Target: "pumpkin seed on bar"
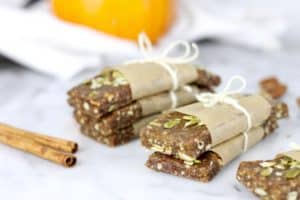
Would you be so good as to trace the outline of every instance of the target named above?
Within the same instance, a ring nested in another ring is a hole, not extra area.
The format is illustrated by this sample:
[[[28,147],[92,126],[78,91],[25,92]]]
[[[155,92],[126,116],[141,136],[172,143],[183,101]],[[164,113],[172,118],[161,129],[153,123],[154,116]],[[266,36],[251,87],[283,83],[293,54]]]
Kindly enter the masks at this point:
[[[165,128],[169,129],[172,128],[180,123],[181,120],[179,119],[172,119],[164,123],[163,127],[164,125],[164,129]]]

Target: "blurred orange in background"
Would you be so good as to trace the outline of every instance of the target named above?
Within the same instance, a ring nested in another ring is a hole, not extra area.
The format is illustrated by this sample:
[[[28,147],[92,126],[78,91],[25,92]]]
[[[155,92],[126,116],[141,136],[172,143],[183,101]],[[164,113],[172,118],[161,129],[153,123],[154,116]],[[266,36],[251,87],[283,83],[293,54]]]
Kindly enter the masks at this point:
[[[60,18],[64,20],[88,26],[100,31],[127,39],[136,40],[139,33],[143,31],[146,32],[149,37],[154,43],[163,35],[168,31],[175,17],[175,0],[71,0],[73,1],[65,0],[51,0],[53,12]]]

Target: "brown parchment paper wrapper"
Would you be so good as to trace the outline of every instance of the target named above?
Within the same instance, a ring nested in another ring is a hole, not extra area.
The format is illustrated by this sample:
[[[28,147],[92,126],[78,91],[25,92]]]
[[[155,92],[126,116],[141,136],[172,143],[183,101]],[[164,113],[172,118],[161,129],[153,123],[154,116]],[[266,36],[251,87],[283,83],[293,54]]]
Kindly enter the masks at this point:
[[[293,150],[291,151],[285,152],[277,155],[277,157],[281,157],[286,156],[291,158],[300,162],[300,150]]]
[[[172,104],[172,100],[170,94],[171,93],[166,92],[159,95],[156,95],[138,100],[142,108],[142,116],[146,116],[153,113],[158,113],[163,111],[167,109],[171,109]],[[190,86],[192,90],[192,92],[185,91],[185,90],[181,88],[178,90],[174,92],[177,98],[177,106],[187,105],[196,101],[194,94],[198,93],[202,91],[208,91],[208,89],[200,89],[195,86]]]
[[[134,131],[137,136],[139,136],[140,132],[140,130],[144,127],[149,123],[154,120],[154,119],[158,117],[158,115],[153,115],[146,117],[133,124]]]
[[[221,159],[223,163],[221,164],[225,165],[227,164],[239,155],[243,153],[244,144],[245,138],[243,134],[240,134],[234,138],[229,140],[214,147],[210,150],[220,156]],[[255,145],[256,144],[264,138],[264,129],[261,127],[255,127],[257,128],[252,128],[248,133],[248,149]]]
[[[243,132],[247,130],[247,119],[245,115],[241,111],[234,107],[230,105],[226,104],[218,104],[212,107],[205,108],[201,103],[195,103],[190,105],[182,107],[175,110],[181,113],[198,117],[207,127],[211,135],[212,143],[212,147],[223,142],[228,139],[232,138]],[[244,96],[234,97],[240,102],[238,103],[247,110],[251,117],[252,123],[252,128],[261,125],[271,114],[271,104],[263,97],[259,95],[252,95],[250,96]]]
[[[132,94],[132,99],[135,100],[147,96],[153,95],[161,92],[170,90],[173,88],[173,84],[172,79],[170,75],[167,70],[160,65],[155,63],[150,62],[148,63],[138,63],[116,66],[111,68],[120,71],[129,82]],[[172,66],[177,72],[179,85],[185,85],[194,81],[197,80],[197,73],[195,65],[174,65]]]

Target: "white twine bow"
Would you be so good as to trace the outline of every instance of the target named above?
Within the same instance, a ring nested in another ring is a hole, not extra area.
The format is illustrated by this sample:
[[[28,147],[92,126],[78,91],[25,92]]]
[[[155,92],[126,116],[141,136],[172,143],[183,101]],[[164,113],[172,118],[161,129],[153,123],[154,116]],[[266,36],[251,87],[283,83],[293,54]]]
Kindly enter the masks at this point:
[[[233,76],[228,82],[223,91],[219,93],[209,93],[209,92],[196,95],[196,99],[200,102],[203,103],[204,107],[210,107],[214,106],[219,103],[229,104],[230,105],[239,110],[246,116],[247,122],[247,128],[245,132],[243,133],[244,137],[244,146],[243,150],[244,152],[247,150],[248,146],[248,132],[252,126],[252,123],[251,116],[247,110],[242,106],[239,104],[238,100],[230,96],[232,95],[241,93],[245,88],[246,86],[246,79],[240,76]],[[236,89],[232,89],[234,80],[235,81],[240,81],[240,87]]]
[[[152,43],[145,33],[140,33],[139,36],[138,41],[138,45],[141,52],[144,58],[130,61],[125,63],[126,64],[139,63],[143,63],[152,62],[158,64],[164,68],[169,73],[172,80],[172,84],[173,86],[172,90],[177,90],[179,87],[179,82],[176,69],[171,65],[180,64],[187,64],[192,62],[197,59],[199,55],[199,50],[195,43],[189,44],[188,42],[179,40],[172,43],[158,56],[152,56],[150,55],[153,51]],[[169,55],[173,50],[181,46],[184,48],[184,52],[181,56],[173,57]]]

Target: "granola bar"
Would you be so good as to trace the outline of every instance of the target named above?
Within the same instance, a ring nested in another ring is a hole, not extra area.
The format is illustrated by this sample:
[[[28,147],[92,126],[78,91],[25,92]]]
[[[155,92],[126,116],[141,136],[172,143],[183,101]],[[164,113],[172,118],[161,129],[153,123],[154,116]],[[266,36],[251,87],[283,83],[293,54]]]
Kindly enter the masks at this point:
[[[153,121],[149,123],[146,127],[141,130],[141,139],[142,145],[147,148],[155,150],[167,154],[174,155],[183,159],[187,160],[196,159],[200,155],[205,152],[211,149],[211,147],[217,145],[218,143],[213,144],[211,134],[207,127],[198,117],[184,114],[184,113],[173,111],[162,115]],[[225,118],[225,122],[219,123],[220,122],[216,123],[218,128],[222,126],[224,129],[223,133],[220,129],[220,134],[225,137],[220,139],[222,139],[220,143],[235,136],[244,131],[245,130],[241,130],[235,134],[229,133],[227,138],[225,135],[225,131],[232,130],[225,127],[225,123],[227,119],[230,126],[231,123],[235,128],[237,123],[233,123],[236,119],[231,117],[227,118],[227,113],[225,113],[224,118]],[[273,110],[281,110],[275,113],[279,116],[287,114],[287,106],[282,103],[275,106],[273,106]],[[270,115],[270,114],[265,118],[260,118],[263,119],[258,125],[263,123]],[[212,117],[213,119],[215,118],[220,119],[218,113],[217,114]],[[203,112],[206,114],[211,111],[208,108],[207,112]],[[239,115],[235,118],[243,117],[243,115]],[[257,108],[257,112],[261,111]],[[190,107],[194,107],[192,104]],[[238,129],[233,129],[235,131]]]
[[[122,70],[107,70],[88,81],[75,87],[68,92],[69,97],[68,101],[70,105],[80,107],[85,113],[99,118],[106,114],[111,112],[131,103],[135,100],[148,96],[154,95],[166,91],[171,90],[171,84],[165,84],[169,81],[161,81],[165,78],[160,75],[154,80],[148,81],[141,79],[141,83],[136,83],[133,85],[120,71]],[[182,84],[194,82],[200,86],[211,87],[216,86],[221,82],[219,77],[201,69],[197,70],[193,67],[196,73],[195,77],[187,78]],[[135,75],[139,77],[140,73]],[[161,70],[161,66],[157,68]],[[183,73],[183,76],[187,73]]]
[[[94,128],[87,123],[84,123],[81,127],[81,131],[82,133],[99,142],[107,145],[112,147],[127,143],[139,137],[139,135],[140,129],[156,117],[158,116],[154,115],[152,116],[146,117],[125,128],[113,130],[111,135],[104,136],[100,134],[96,131],[92,129]]]
[[[113,147],[121,145],[127,143],[131,141],[137,137],[135,132],[132,126],[130,126],[130,127],[119,130],[114,134],[113,135],[105,136],[98,135],[89,129],[89,127],[81,127],[81,132],[85,135],[98,142],[102,144],[104,144],[108,146]]]
[[[154,152],[149,158],[147,162],[146,161],[146,166],[158,172],[162,172],[195,180],[203,182],[208,182],[220,172],[223,166],[221,161],[218,155],[212,152],[208,152],[204,154],[199,157],[200,162],[193,165],[189,165],[185,164],[183,160],[176,158],[172,156],[163,154],[158,152]]]
[[[293,200],[300,200],[300,161],[287,156],[281,156],[283,157],[278,157],[272,160],[262,161],[263,160],[257,161],[244,162],[240,163],[237,173],[237,180],[245,186],[249,190],[254,194],[261,199],[276,200],[282,199]]]
[[[146,166],[154,170],[174,175],[192,179],[203,182],[207,182],[213,179],[221,170],[227,163],[242,153],[241,148],[237,152],[233,152],[231,156],[227,161],[223,159],[221,154],[218,154],[218,149],[222,148],[226,148],[230,147],[232,151],[237,150],[238,142],[244,141],[243,134],[237,137],[223,143],[215,147],[199,156],[196,160],[188,161],[172,155],[167,155],[163,153],[159,152],[155,152],[151,155],[146,163]],[[277,127],[277,120],[274,113],[265,123],[263,126],[263,135],[264,137],[272,133]],[[253,132],[249,133],[249,136],[254,136],[250,134],[257,134],[254,130]],[[259,140],[257,140],[250,145],[252,146],[256,144]]]
[[[103,115],[119,108],[128,104],[132,102],[132,98],[131,93],[130,86],[128,82],[125,78],[120,72],[112,70],[113,71],[106,71],[86,82],[75,87],[68,92],[69,97],[68,101],[71,106],[79,105],[84,112],[98,116],[103,116]]]
[[[113,112],[107,116],[99,119],[95,119],[87,115],[83,114],[81,110],[75,110],[74,112],[74,116],[77,122],[82,126],[89,126],[91,130],[99,135],[106,136],[114,134],[117,130],[127,127],[131,125],[143,117],[141,112],[141,108],[138,103],[134,103],[129,105],[125,107]]]
[[[170,108],[172,105],[172,101],[169,93],[161,93],[153,96],[140,99],[124,107],[112,112],[105,116],[101,118],[97,118],[87,115],[79,108],[75,110],[74,115],[77,121],[82,125],[85,123],[89,123],[93,130],[104,136],[113,134],[114,130],[123,128],[131,125],[135,122],[143,118],[143,117],[159,113]],[[200,89],[194,86],[190,86],[193,92],[185,91],[183,88],[175,92],[174,93],[177,99],[177,106],[181,106],[187,104],[195,102],[196,100],[193,93],[197,93],[211,91],[211,90],[204,88]]]

